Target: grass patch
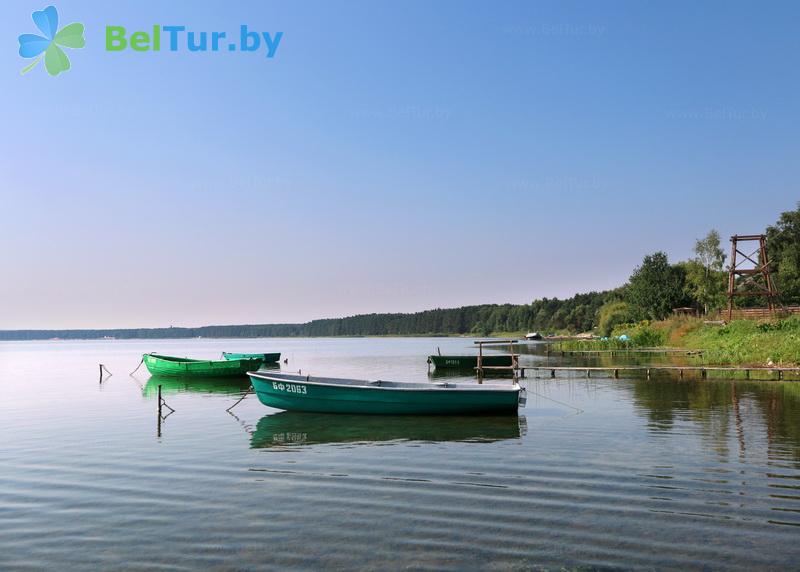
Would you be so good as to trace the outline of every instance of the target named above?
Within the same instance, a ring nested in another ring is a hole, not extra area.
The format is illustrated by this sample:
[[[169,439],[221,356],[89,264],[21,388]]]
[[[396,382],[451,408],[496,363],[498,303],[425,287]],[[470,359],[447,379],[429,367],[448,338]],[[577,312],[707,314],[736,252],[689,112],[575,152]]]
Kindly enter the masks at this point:
[[[705,324],[688,332],[678,340],[681,346],[706,350],[704,356],[707,363],[764,366],[771,364],[777,366],[793,366],[800,365],[800,316],[782,320],[762,323],[747,320],[733,321],[723,326]]]
[[[786,319],[769,322],[759,322],[747,320],[733,321],[726,325],[706,324],[702,320],[693,318],[675,318],[659,322],[641,322],[634,324],[625,324],[615,327],[611,337],[604,340],[578,340],[561,342],[557,347],[562,350],[617,350],[641,348],[668,347],[704,350],[703,363],[710,365],[730,365],[760,367],[772,365],[779,367],[800,366],[800,316],[794,316]],[[617,338],[625,334],[629,340],[623,341]]]

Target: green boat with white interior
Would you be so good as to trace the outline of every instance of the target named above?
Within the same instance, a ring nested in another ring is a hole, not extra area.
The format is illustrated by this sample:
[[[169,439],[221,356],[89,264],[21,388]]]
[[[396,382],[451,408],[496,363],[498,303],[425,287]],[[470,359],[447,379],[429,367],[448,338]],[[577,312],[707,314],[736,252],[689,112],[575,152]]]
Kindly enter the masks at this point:
[[[222,357],[226,360],[237,360],[258,358],[263,360],[263,363],[275,363],[280,361],[281,354],[280,352],[270,353],[240,353],[222,352]]]
[[[256,370],[264,363],[262,358],[252,358],[236,360],[201,360],[169,356],[153,353],[143,355],[143,361],[148,370],[152,375],[176,377],[215,377],[244,376],[249,371]]]
[[[517,382],[500,384],[457,383],[439,382],[405,382],[378,380],[373,381],[350,379],[319,377],[263,371],[248,372],[256,396],[264,405],[282,410],[323,413],[406,415],[465,415],[488,414],[516,414],[519,406],[524,405],[526,392]]]
[[[463,369],[461,370],[475,369],[478,364],[478,355],[430,355],[428,358],[428,363],[432,363],[437,369]],[[513,364],[511,355],[498,354],[482,355],[482,366],[487,367],[496,367],[505,366],[509,367]]]

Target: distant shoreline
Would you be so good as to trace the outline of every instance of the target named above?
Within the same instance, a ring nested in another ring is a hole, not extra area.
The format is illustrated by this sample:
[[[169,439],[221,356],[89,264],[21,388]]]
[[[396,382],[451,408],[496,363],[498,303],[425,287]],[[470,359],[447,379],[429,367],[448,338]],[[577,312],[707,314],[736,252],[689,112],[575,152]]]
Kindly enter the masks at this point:
[[[501,332],[505,335],[516,331],[521,338],[536,323],[550,331],[569,330],[584,331],[592,326],[591,320],[583,319],[557,328],[548,326],[547,318],[561,310],[562,315],[577,307],[585,310],[577,314],[591,316],[603,303],[604,293],[589,293],[575,296],[566,300],[545,300],[527,304],[487,304],[444,309],[440,308],[411,313],[361,314],[347,317],[318,319],[303,323],[210,325],[198,327],[124,328],[36,329],[0,330],[0,341],[15,341],[61,339],[65,340],[136,339],[240,338],[252,338],[365,337],[464,336],[485,337]]]
[[[434,333],[408,334],[373,334],[359,335],[351,334],[329,335],[291,335],[281,336],[277,335],[267,336],[173,336],[160,337],[156,336],[140,337],[112,337],[108,336],[98,337],[48,337],[26,338],[14,338],[2,336],[8,332],[1,332],[0,337],[0,342],[35,341],[57,341],[61,342],[78,341],[109,341],[154,340],[190,340],[194,339],[213,340],[238,339],[312,339],[329,338],[333,339],[362,338],[476,338],[497,338],[516,337],[503,334],[491,334],[487,336],[472,334],[456,334]],[[520,334],[519,339],[524,340],[524,334]]]

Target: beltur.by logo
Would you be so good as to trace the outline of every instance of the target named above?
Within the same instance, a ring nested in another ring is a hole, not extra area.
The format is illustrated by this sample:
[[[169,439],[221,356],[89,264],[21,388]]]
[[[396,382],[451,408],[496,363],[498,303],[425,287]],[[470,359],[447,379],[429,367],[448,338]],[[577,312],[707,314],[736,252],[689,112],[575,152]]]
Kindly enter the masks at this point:
[[[162,25],[156,24],[148,29],[129,32],[123,25],[105,25],[105,51],[110,52],[121,52],[127,50],[138,52],[161,52],[163,41],[164,51],[256,53],[262,51],[266,58],[274,58],[283,37],[283,32],[256,32],[243,23],[236,32],[229,35],[221,31],[204,31],[188,30],[184,25]],[[33,62],[21,70],[22,75],[28,73],[43,59],[48,73],[53,76],[70,69],[70,60],[62,48],[85,48],[84,27],[83,23],[72,23],[59,29],[59,16],[55,6],[48,6],[42,10],[33,12],[32,19],[43,35],[23,34],[19,36],[19,55],[24,58],[35,58]]]
[[[71,68],[69,59],[62,47],[77,49],[85,47],[84,30],[84,25],[80,23],[72,23],[58,30],[58,12],[54,6],[48,6],[42,10],[33,12],[31,17],[38,29],[42,32],[43,36],[32,34],[23,34],[19,36],[19,55],[25,58],[36,58],[33,62],[21,70],[22,75],[29,72],[44,58],[46,71],[53,77]]]
[[[185,26],[174,25],[162,26],[157,24],[147,31],[135,31],[129,35],[124,26],[106,26],[105,35],[105,46],[107,51],[116,52],[128,49],[139,52],[153,51],[158,53],[162,47],[162,34],[165,48],[173,52],[185,50],[192,52],[216,52],[221,51],[238,52],[255,52],[262,48],[267,58],[274,58],[284,32],[258,32],[249,30],[247,25],[240,25],[237,42],[233,36],[229,38],[226,32],[187,31]]]

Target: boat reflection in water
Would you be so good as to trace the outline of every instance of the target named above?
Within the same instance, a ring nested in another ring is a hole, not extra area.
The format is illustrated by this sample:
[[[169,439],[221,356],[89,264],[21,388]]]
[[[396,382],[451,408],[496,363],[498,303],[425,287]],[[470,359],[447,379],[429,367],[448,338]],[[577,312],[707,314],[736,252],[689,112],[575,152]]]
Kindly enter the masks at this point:
[[[142,390],[143,396],[149,398],[156,398],[159,384],[162,386],[162,395],[183,393],[232,394],[239,394],[250,389],[250,379],[246,376],[198,377],[177,377],[153,375],[148,380]],[[280,370],[279,366],[275,364],[262,365],[261,370]]]
[[[465,370],[459,369],[436,369],[434,368],[427,373],[429,380],[440,379],[445,380],[450,379],[455,381],[455,378],[459,378],[464,381],[469,382],[475,382],[477,378],[474,368]],[[484,380],[496,379],[513,381],[515,375],[509,370],[486,370],[483,377]]]
[[[238,394],[246,391],[250,386],[249,379],[245,377],[226,377],[182,378],[152,376],[147,382],[142,391],[144,398],[157,398],[158,385],[162,385],[162,395],[185,393],[230,394]]]
[[[446,441],[477,442],[493,442],[521,438],[526,432],[526,421],[524,416],[438,416],[317,414],[285,411],[261,417],[251,438],[251,448],[264,448],[320,444],[366,443],[397,441],[442,442]]]

